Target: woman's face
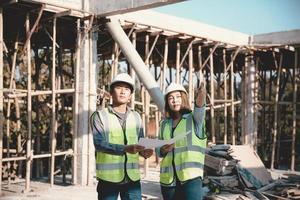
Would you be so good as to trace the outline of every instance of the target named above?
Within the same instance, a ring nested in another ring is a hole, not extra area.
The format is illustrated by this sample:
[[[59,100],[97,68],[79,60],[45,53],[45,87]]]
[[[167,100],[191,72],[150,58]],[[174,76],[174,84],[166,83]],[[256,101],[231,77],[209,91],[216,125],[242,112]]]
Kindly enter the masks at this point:
[[[167,97],[167,102],[171,110],[175,112],[179,112],[181,108],[182,103],[182,99],[181,94],[179,91],[176,91],[169,93]]]

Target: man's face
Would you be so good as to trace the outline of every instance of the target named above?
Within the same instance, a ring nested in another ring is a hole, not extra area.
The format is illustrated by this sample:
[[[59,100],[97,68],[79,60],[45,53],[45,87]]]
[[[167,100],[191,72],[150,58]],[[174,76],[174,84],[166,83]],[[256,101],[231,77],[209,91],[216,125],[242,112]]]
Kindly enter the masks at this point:
[[[121,83],[115,83],[111,92],[112,97],[113,101],[113,103],[118,104],[126,104],[130,101],[132,93],[131,90],[130,86],[128,84],[120,82]]]

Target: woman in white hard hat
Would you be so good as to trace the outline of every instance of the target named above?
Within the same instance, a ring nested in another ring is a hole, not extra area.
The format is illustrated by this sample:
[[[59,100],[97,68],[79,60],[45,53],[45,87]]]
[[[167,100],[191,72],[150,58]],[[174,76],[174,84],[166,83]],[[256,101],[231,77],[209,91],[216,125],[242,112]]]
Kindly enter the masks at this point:
[[[94,112],[91,117],[91,125],[96,153],[96,175],[99,182],[97,188],[98,196],[98,200],[117,200],[120,194],[121,200],[137,200],[142,199],[141,195],[141,191],[139,167],[139,154],[146,158],[150,157],[153,153],[153,149],[144,149],[144,147],[137,145],[139,138],[144,137],[144,133],[140,115],[135,111],[127,106],[134,91],[134,80],[126,73],[118,74],[118,75],[112,80],[110,87],[110,91],[112,98],[112,103],[113,104],[102,110]]]
[[[202,200],[202,182],[204,163],[204,158],[206,145],[205,122],[205,113],[206,91],[202,83],[199,89],[198,88],[194,111],[191,110],[188,99],[187,93],[183,86],[179,84],[172,83],[166,88],[165,99],[165,119],[160,123],[159,139],[166,140],[185,134],[184,138],[177,140],[174,144],[166,145],[156,149],[158,155],[163,158],[160,164],[160,177],[161,189],[164,200]]]

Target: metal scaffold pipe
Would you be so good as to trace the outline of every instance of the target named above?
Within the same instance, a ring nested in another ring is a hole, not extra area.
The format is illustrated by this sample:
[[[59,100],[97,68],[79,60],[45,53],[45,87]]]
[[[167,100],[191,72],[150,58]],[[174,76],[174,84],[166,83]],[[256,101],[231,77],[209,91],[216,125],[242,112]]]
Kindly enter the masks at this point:
[[[123,53],[127,59],[134,69],[140,81],[144,84],[150,95],[160,111],[163,112],[164,108],[164,100],[162,92],[159,86],[150,72],[129,39],[124,31],[121,26],[117,18],[113,17],[111,17],[109,22],[107,22],[107,27],[110,33],[113,38],[119,45]]]

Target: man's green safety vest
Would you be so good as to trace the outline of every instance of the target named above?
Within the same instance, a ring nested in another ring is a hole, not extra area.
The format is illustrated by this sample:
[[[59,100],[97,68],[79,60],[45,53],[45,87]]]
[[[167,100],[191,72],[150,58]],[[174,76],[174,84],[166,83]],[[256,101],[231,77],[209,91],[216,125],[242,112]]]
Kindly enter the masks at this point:
[[[110,182],[118,183],[123,181],[125,177],[126,172],[128,176],[132,181],[136,181],[140,179],[139,168],[139,153],[133,154],[126,153],[123,155],[115,155],[102,152],[96,152],[96,175],[99,179]],[[105,131],[106,137],[109,143],[116,144],[125,144],[125,138],[127,141],[127,145],[136,144],[138,143],[138,134],[141,127],[141,121],[139,115],[134,111],[129,111],[126,121],[126,129],[124,133],[119,121],[116,115],[108,111],[108,109],[104,109],[98,112],[103,123]]]
[[[198,177],[203,177],[204,160],[205,156],[206,141],[207,141],[206,137],[202,139],[196,136],[194,128],[194,124],[193,117],[192,113],[188,114],[185,114],[175,129],[173,133],[173,137],[186,133],[190,131],[188,135],[182,139],[178,140],[175,144],[175,148],[165,156],[161,162],[160,167],[160,182],[167,185],[173,183],[174,179],[174,172],[172,163],[174,159],[174,167],[176,171],[176,175],[181,182],[189,180]],[[172,119],[165,119],[161,124],[160,135],[161,133],[162,138],[166,140],[171,139],[172,127]],[[202,131],[204,131],[204,123],[202,126]]]

